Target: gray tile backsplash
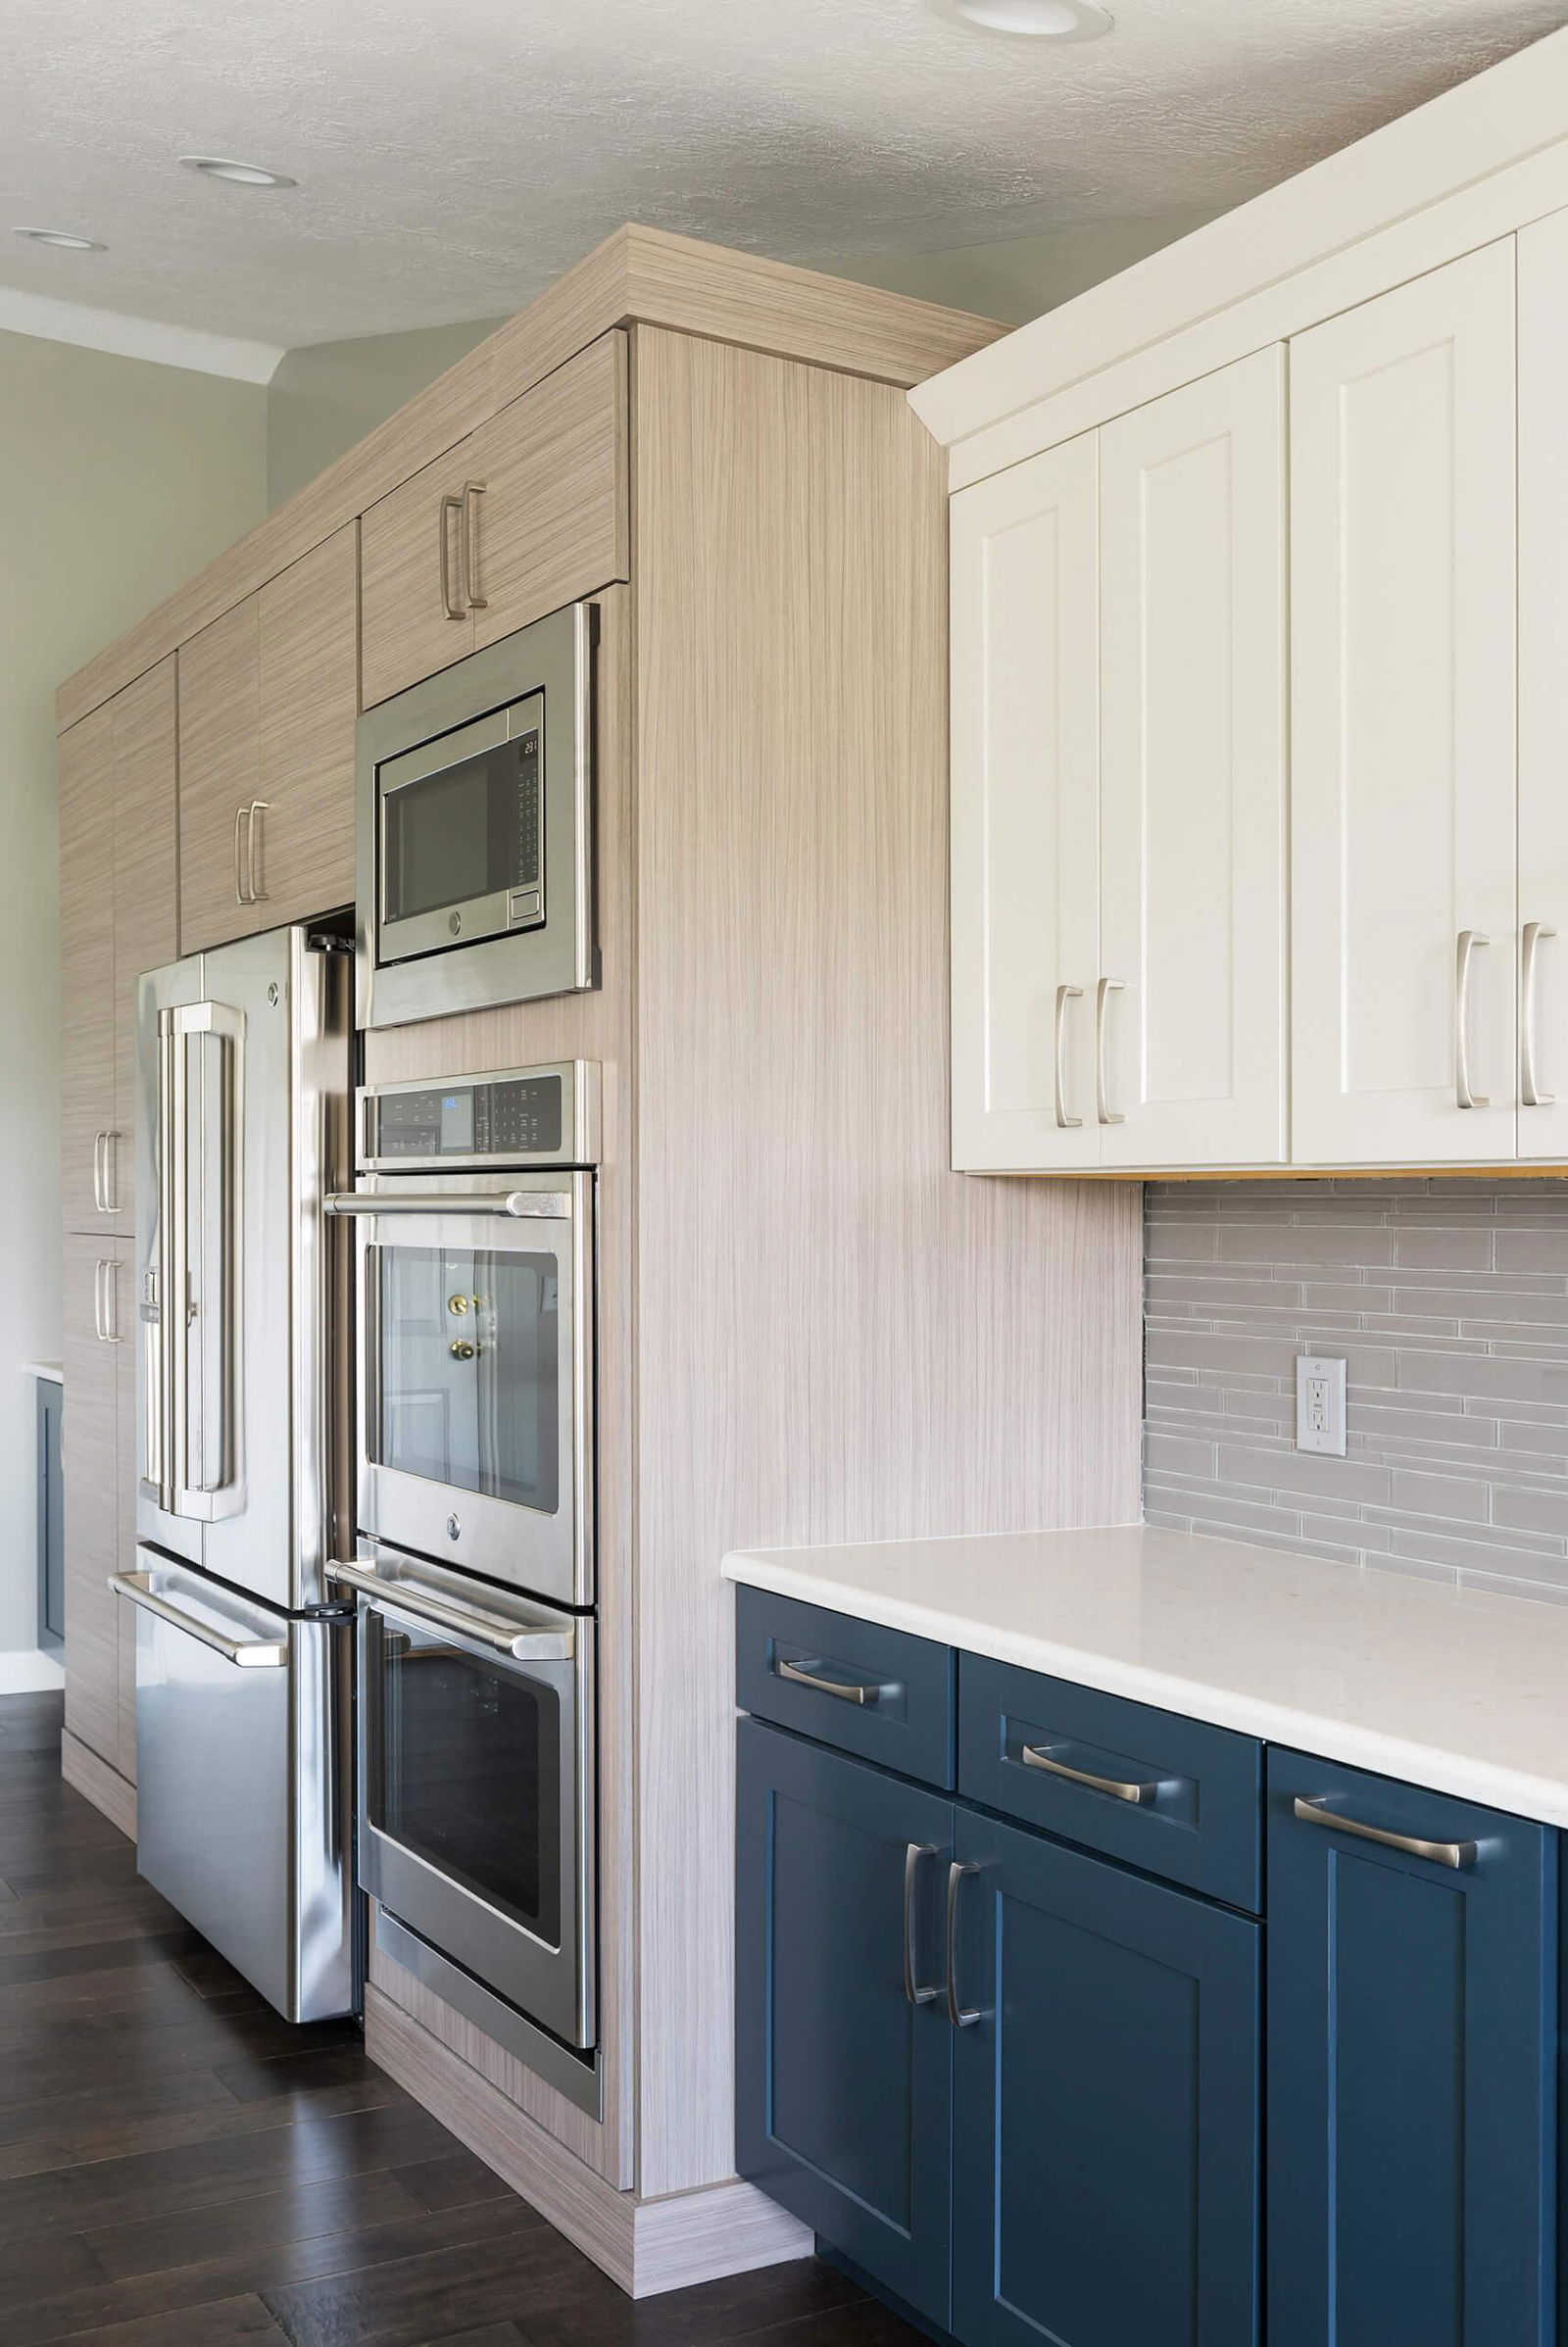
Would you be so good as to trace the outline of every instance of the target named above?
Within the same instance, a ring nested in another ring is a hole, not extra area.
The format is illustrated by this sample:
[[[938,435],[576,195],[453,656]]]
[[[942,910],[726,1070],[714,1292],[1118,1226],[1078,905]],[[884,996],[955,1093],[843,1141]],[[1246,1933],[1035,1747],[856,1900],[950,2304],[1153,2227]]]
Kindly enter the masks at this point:
[[[1146,1513],[1150,1522],[1568,1601],[1568,1180],[1490,1183],[1486,1179],[1152,1184],[1146,1191]],[[1303,1351],[1348,1358],[1349,1452],[1344,1461],[1295,1452],[1295,1357]]]

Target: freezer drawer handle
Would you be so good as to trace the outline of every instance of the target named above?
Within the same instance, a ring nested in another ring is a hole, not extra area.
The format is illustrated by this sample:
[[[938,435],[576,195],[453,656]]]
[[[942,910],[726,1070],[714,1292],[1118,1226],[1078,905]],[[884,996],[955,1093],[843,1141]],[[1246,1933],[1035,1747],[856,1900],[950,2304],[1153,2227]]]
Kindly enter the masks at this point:
[[[529,1193],[513,1191],[465,1194],[439,1193],[331,1193],[323,1200],[324,1212],[333,1215],[434,1214],[464,1216],[478,1214],[562,1220],[571,1213],[571,1200],[567,1193]]]
[[[411,1590],[409,1584],[392,1582],[362,1565],[333,1560],[327,1567],[328,1575],[419,1621],[465,1636],[521,1661],[572,1660],[574,1652],[574,1632],[568,1624],[548,1630],[526,1630],[503,1618],[452,1601],[423,1589]]]
[[[287,1664],[289,1648],[286,1640],[233,1639],[203,1621],[184,1612],[155,1591],[149,1572],[110,1575],[108,1585],[113,1591],[206,1645],[238,1667],[280,1667]]]

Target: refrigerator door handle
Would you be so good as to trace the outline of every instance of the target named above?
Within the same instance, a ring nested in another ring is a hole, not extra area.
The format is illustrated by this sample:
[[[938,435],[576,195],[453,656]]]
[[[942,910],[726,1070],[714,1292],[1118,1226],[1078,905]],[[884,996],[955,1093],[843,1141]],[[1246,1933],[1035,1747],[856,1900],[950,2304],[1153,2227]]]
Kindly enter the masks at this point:
[[[214,1625],[180,1609],[155,1589],[151,1573],[139,1571],[110,1575],[107,1583],[112,1591],[211,1648],[236,1667],[284,1667],[289,1659],[288,1640],[231,1638]]]
[[[244,1017],[229,1005],[204,1001],[160,1011],[160,1095],[161,1153],[158,1313],[161,1405],[156,1417],[159,1504],[172,1514],[209,1520],[226,1511],[214,1501],[236,1481],[234,1419],[236,1392],[235,1312],[238,1285],[241,1052]],[[192,1051],[209,1038],[218,1040],[220,1067],[216,1153],[208,1148],[205,1083],[199,1095],[204,1114],[198,1165],[192,1178],[190,1126]],[[216,1446],[209,1440],[206,1403],[210,1374],[218,1378],[219,1415]],[[197,1370],[193,1402],[191,1364],[193,1331]]]

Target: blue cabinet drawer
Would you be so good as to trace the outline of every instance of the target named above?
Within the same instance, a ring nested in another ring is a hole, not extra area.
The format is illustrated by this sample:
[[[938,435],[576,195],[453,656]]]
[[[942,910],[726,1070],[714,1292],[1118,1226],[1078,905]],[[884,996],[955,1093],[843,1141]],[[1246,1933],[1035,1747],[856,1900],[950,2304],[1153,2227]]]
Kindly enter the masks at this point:
[[[742,1710],[946,1790],[954,1785],[955,1655],[942,1644],[772,1593],[741,1586],[737,1591],[737,1700]]]
[[[985,1658],[963,1654],[959,1671],[958,1790],[966,1797],[1093,1849],[1251,1912],[1261,1911],[1260,1746],[1255,1739],[1146,1705]]]

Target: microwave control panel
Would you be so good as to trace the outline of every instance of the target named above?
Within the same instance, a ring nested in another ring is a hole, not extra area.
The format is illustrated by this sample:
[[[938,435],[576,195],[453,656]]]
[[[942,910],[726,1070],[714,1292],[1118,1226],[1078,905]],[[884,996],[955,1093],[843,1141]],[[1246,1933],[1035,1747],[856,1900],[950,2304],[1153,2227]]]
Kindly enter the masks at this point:
[[[598,1069],[574,1061],[547,1067],[457,1078],[441,1083],[409,1083],[366,1088],[361,1095],[361,1164],[369,1169],[592,1162],[597,1154]]]

